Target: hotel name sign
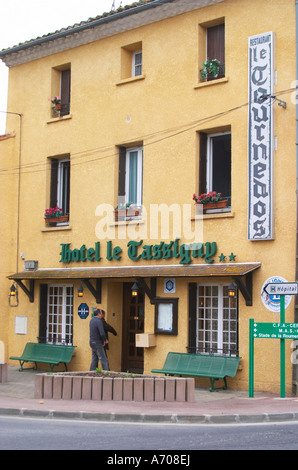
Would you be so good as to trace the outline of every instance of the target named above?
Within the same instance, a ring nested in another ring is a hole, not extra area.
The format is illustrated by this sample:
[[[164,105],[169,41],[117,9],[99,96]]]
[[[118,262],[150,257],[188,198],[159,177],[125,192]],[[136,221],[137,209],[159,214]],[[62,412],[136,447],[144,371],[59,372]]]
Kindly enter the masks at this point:
[[[152,260],[169,259],[174,258],[179,259],[179,264],[188,264],[192,263],[193,259],[198,258],[204,259],[205,262],[209,264],[214,262],[214,257],[217,252],[217,246],[216,242],[197,243],[187,244],[180,244],[180,239],[174,241],[166,242],[162,241],[156,245],[143,244],[143,240],[137,241],[129,241],[127,244],[127,255],[132,261],[145,260]],[[113,246],[113,241],[107,241],[103,249],[101,242],[95,242],[94,247],[87,248],[85,244],[78,248],[70,249],[71,243],[61,244],[62,248],[60,254],[61,257],[59,261],[63,263],[94,261],[100,262],[102,258],[102,251],[104,251],[105,258],[109,261],[116,260],[120,260],[123,254],[123,249],[119,246]]]
[[[274,162],[274,106],[271,97],[274,93],[274,58],[275,48],[273,31],[248,38],[249,40],[249,105],[248,128],[248,167],[249,171],[248,230],[248,240],[272,240],[274,236],[273,178]]]

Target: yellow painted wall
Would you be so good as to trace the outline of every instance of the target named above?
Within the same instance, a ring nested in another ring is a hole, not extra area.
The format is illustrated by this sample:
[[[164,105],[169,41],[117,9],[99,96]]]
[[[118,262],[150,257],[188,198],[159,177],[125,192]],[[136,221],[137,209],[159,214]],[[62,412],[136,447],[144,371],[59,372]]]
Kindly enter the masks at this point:
[[[286,111],[275,104],[277,147],[275,156],[276,236],[275,241],[247,242],[247,163],[248,37],[273,30],[276,36],[277,93],[290,88],[295,76],[295,2],[273,1],[266,5],[262,2],[230,0],[222,3],[129,31],[89,44],[10,68],[8,109],[16,109],[23,114],[20,195],[20,224],[19,253],[25,252],[25,259],[39,260],[39,267],[64,267],[59,263],[60,243],[71,243],[71,248],[90,247],[97,241],[96,226],[100,219],[96,212],[97,207],[104,203],[116,206],[118,186],[118,146],[143,142],[144,149],[143,170],[143,203],[146,209],[152,204],[192,204],[192,194],[198,191],[198,131],[232,128],[232,213],[227,217],[204,217],[204,241],[217,241],[218,253],[236,253],[236,262],[260,261],[263,267],[254,273],[253,307],[246,307],[243,297],[239,294],[239,352],[242,357],[241,370],[230,384],[233,388],[248,389],[248,318],[266,322],[276,321],[275,315],[264,308],[260,295],[261,287],[266,279],[274,275],[284,276],[289,282],[295,280],[296,201],[295,106],[290,101],[290,92],[280,97],[288,103]],[[21,291],[20,304],[16,310],[7,306],[8,281],[5,276],[15,271],[16,237],[16,221],[15,216],[17,175],[11,170],[7,175],[1,172],[0,197],[6,208],[6,229],[1,232],[1,246],[10,256],[1,256],[1,287],[0,338],[9,344],[9,354],[20,354],[26,342],[37,340],[39,320],[39,284],[35,283],[35,301],[32,305]],[[49,158],[69,153],[71,161],[70,224],[67,229],[46,229],[43,218],[44,211],[49,202]],[[226,30],[226,78],[206,85],[199,84],[202,49],[200,26],[224,17]],[[161,367],[168,351],[186,351],[188,340],[188,279],[178,279],[175,296],[179,297],[179,331],[177,337],[157,335],[157,346],[145,352],[145,372]],[[119,332],[117,337],[110,336],[111,347],[109,357],[111,367],[120,370],[122,335],[122,282],[103,281],[101,307],[107,311],[107,320]],[[265,341],[256,345],[255,390],[279,391],[279,343]],[[54,69],[71,63],[71,115],[63,119],[52,119],[49,99],[55,88]],[[79,299],[74,295],[74,343],[77,347],[72,367],[77,370],[89,368],[91,357],[89,346],[89,319],[81,320],[77,314]],[[123,80],[123,51],[137,43],[142,43],[143,59],[143,78],[136,80]],[[17,164],[17,137],[8,142],[0,142],[2,167],[14,168]],[[124,249],[122,260],[109,262],[103,258],[100,266],[133,265],[126,253],[127,239],[113,241]],[[14,335],[14,315],[28,315],[28,335]],[[145,332],[154,331],[154,309],[146,297]],[[287,342],[287,392],[291,390],[291,342]],[[8,116],[6,128],[17,130],[17,118]],[[286,311],[286,321],[294,321],[294,301]],[[95,299],[85,290],[84,302],[95,307]],[[158,281],[158,293],[163,296],[163,285]],[[158,243],[145,235],[144,243]],[[205,119],[220,113],[224,114],[210,120]],[[175,234],[170,233],[167,239],[172,241]],[[74,284],[75,293],[79,284],[77,280]],[[23,263],[19,257],[19,271]],[[94,266],[90,261],[83,266]],[[145,264],[156,264],[153,260]]]

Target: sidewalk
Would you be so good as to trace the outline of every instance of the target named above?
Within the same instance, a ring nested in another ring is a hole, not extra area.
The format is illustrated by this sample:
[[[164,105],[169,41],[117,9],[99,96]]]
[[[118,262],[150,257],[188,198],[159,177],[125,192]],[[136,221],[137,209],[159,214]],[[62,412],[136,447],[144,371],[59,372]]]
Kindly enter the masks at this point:
[[[207,389],[196,389],[195,403],[145,402],[130,402],[71,400],[45,400],[34,399],[34,378],[36,373],[41,373],[42,371],[26,370],[19,372],[17,367],[8,367],[8,382],[0,385],[0,415],[12,415],[17,416],[97,420],[114,422],[118,421],[139,422],[205,424],[252,423],[286,421],[298,421],[298,397],[291,396],[282,399],[277,395],[266,393],[255,393],[254,398],[249,398],[247,391],[220,390],[212,393]]]

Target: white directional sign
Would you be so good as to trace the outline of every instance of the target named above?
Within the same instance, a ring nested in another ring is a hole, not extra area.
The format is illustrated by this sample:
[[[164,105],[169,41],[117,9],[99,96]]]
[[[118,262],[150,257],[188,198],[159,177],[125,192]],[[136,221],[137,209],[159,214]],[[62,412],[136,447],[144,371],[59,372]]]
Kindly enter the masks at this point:
[[[284,287],[281,293],[275,286],[275,288],[270,285],[277,286],[284,286],[288,284],[296,284],[295,282],[288,283],[287,279],[280,276],[272,276],[265,281],[261,289],[261,298],[264,305],[267,309],[273,312],[280,312],[280,295],[285,295],[285,308],[288,308],[293,298],[293,293],[284,292]],[[268,290],[266,289],[269,284]]]
[[[298,283],[294,282],[286,282],[284,283],[268,283],[264,288],[265,292],[269,295],[297,295],[298,293]]]

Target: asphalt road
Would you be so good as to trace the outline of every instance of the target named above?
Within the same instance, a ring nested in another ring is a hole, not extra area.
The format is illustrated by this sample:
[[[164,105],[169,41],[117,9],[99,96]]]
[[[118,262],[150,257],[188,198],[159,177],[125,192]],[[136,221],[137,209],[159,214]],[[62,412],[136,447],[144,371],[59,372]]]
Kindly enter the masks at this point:
[[[195,463],[195,459],[191,462],[193,455],[191,451],[202,450],[298,450],[298,423],[289,423],[237,425],[218,425],[144,424],[92,422],[80,420],[67,420],[15,417],[0,417],[0,450],[99,450],[114,451],[104,453],[106,459],[111,455],[115,459],[115,451],[137,451],[142,450],[156,452],[148,452],[148,462],[143,462],[143,466],[149,465],[166,465],[176,462],[170,460],[175,453],[185,455],[189,452],[189,460],[180,461],[176,458],[178,464],[191,467]],[[152,461],[151,456],[169,454],[167,463],[164,456],[164,461]],[[129,462],[132,466],[137,467],[137,462]],[[109,462],[110,463],[124,464],[120,462]]]

